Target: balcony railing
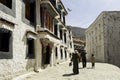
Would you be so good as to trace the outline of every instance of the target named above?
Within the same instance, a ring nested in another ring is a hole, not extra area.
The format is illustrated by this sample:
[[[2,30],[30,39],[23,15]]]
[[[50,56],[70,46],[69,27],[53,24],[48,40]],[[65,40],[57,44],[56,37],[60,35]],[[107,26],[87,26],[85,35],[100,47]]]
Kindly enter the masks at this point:
[[[54,0],[49,0],[54,7],[56,7],[56,1]]]
[[[59,11],[56,6],[56,0],[49,0],[56,10],[60,15]]]

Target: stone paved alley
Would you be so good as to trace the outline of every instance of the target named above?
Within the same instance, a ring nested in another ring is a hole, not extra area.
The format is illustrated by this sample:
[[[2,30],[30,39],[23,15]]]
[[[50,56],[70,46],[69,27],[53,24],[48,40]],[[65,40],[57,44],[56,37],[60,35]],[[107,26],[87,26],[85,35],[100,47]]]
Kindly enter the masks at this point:
[[[80,62],[79,68],[80,66],[79,73],[78,75],[71,75],[72,73],[72,66],[70,67],[68,66],[69,62],[65,62],[63,63],[58,65],[54,67],[50,67],[44,70],[43,70],[39,73],[31,72],[28,74],[17,77],[12,80],[120,80],[120,69],[117,67],[113,65],[104,63],[96,63],[96,67],[95,69],[91,69],[91,64],[89,63],[87,63],[87,68],[85,68],[83,69]]]

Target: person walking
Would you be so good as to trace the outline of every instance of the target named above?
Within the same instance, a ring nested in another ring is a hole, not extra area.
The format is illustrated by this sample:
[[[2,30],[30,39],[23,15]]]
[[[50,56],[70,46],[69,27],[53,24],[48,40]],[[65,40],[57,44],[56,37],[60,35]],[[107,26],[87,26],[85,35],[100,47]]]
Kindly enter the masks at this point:
[[[87,67],[86,66],[86,62],[87,62],[86,58],[86,54],[87,54],[85,50],[82,50],[81,52],[82,64],[83,68]]]
[[[80,58],[78,54],[78,52],[79,51],[75,50],[75,54],[74,52],[72,55],[71,61],[69,65],[72,65],[73,62],[73,73],[75,74],[79,74],[79,65],[78,67],[79,62],[79,58]]]
[[[91,60],[92,68],[95,68],[95,58],[93,53],[91,56]]]

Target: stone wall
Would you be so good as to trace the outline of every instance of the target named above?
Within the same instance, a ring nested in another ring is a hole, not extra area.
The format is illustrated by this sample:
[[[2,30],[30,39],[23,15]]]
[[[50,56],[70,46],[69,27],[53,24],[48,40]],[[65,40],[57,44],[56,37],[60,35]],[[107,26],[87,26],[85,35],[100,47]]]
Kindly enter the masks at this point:
[[[92,23],[88,29],[86,31],[86,50],[88,54],[87,53],[87,58],[89,62],[90,60],[91,54],[95,54],[96,60],[96,61],[103,62],[104,62],[104,39],[103,34],[104,36],[103,26],[102,15],[104,14],[100,13],[102,14],[98,16],[94,23]]]
[[[108,12],[107,14],[107,12],[103,15],[105,16],[104,19],[104,25],[105,23],[104,27],[106,30],[106,36],[105,34],[106,38],[105,37],[106,43],[104,44],[108,47],[105,47],[105,53],[107,57],[107,60],[105,60],[109,63],[114,64],[120,67],[120,62],[119,64],[120,56],[120,12],[118,11],[113,12],[115,11],[111,12]]]
[[[120,62],[119,64],[120,57],[119,59],[120,55],[120,52],[119,54],[120,50],[120,12],[118,11],[104,11],[106,12],[102,12],[98,17],[90,26],[86,31],[86,43],[87,49],[86,47],[88,54],[88,59],[90,59],[90,54],[94,53],[97,61],[103,62],[107,62],[113,64],[114,64],[120,67]]]
[[[11,46],[12,44],[12,50],[13,58],[9,59],[0,59],[0,80],[2,80],[2,77],[6,77],[7,79],[11,78],[14,74],[19,73],[26,71],[26,69],[30,69],[29,70],[33,68],[34,63],[34,59],[26,59],[26,46],[27,48],[26,41],[26,31],[28,30],[33,32],[35,31],[33,27],[23,23],[21,19],[22,15],[21,16],[22,12],[22,0],[18,0],[16,1],[12,0],[16,3],[14,4],[18,6],[14,8],[16,9],[14,10],[16,14],[13,14],[17,17],[11,16],[11,12],[10,14],[3,11],[0,11],[0,17],[14,24],[14,26],[10,27],[12,26],[6,25],[7,21],[6,23],[0,23],[1,24],[0,27],[0,28],[4,28],[9,30],[12,31],[12,41]]]

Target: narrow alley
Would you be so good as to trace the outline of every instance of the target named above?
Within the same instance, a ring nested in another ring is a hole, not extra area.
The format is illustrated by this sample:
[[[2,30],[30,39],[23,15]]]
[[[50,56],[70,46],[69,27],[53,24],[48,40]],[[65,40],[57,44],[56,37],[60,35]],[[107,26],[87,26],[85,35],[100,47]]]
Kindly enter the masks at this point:
[[[42,71],[38,73],[32,72],[30,73],[32,74],[25,75],[27,76],[23,75],[15,78],[12,80],[120,80],[120,69],[117,67],[113,65],[104,63],[96,63],[96,65],[95,69],[91,69],[91,64],[89,63],[87,63],[87,67],[83,69],[82,66],[82,65],[80,62],[79,69],[79,74],[77,75],[72,75],[72,66],[69,67],[69,62],[65,62],[63,63],[58,65],[54,67],[50,67],[44,70],[40,70]]]

